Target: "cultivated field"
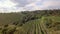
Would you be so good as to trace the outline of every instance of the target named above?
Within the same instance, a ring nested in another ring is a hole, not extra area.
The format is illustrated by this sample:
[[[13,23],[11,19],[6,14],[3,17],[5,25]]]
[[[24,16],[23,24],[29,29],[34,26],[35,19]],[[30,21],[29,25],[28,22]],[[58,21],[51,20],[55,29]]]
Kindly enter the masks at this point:
[[[37,10],[39,11],[35,11],[27,12],[29,11],[18,13],[20,12],[16,13],[0,13],[0,34],[60,34],[60,10],[45,10],[41,11]]]

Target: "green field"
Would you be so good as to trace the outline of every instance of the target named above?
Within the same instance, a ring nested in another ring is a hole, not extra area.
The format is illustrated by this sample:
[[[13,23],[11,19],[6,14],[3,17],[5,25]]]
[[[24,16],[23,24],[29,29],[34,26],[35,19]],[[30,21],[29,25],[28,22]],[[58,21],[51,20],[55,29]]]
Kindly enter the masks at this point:
[[[26,12],[28,11],[24,12],[14,13],[0,13],[0,34],[60,34],[60,10],[56,10],[50,11],[52,10],[47,10],[39,11],[40,10],[36,11]]]

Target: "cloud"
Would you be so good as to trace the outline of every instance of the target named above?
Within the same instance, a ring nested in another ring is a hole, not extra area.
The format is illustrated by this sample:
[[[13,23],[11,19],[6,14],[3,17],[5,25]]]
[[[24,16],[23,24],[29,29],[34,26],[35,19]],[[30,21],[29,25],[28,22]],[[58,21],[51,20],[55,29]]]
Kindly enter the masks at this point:
[[[36,2],[31,3],[24,6],[24,8],[25,10],[29,10],[30,12],[31,10],[42,10],[42,8],[39,8],[39,6],[38,5],[40,5],[40,3],[42,0],[36,0]],[[38,4],[39,3],[39,4]]]
[[[0,0],[0,10],[5,9],[3,10],[7,12],[8,10],[9,12],[14,11],[12,12],[16,11],[14,12],[19,11],[20,11],[33,10],[38,10],[51,9],[58,9],[59,8],[60,10],[60,0]],[[6,9],[7,8],[9,9]]]
[[[35,4],[33,2],[32,4],[26,5],[24,8],[27,10],[40,10],[42,8],[38,8],[40,7]]]
[[[41,8],[48,9],[56,9],[57,7],[57,10],[59,6],[60,7],[60,0],[46,0],[48,1],[44,1],[41,6],[43,7]],[[59,9],[60,9],[60,8],[59,8]]]
[[[0,9],[1,7],[4,8],[11,8],[15,6],[16,4],[12,2],[9,0],[2,0],[4,1],[0,1]]]
[[[26,10],[40,10],[51,9],[58,9],[59,8],[60,10],[60,0],[41,0],[34,2],[25,6]]]
[[[0,12],[7,12],[8,9],[9,11],[8,12],[13,9],[15,9],[15,7],[17,4],[12,2],[11,0],[0,0]]]
[[[13,2],[18,3],[17,7],[24,7],[24,6],[37,1],[38,0],[12,0]]]

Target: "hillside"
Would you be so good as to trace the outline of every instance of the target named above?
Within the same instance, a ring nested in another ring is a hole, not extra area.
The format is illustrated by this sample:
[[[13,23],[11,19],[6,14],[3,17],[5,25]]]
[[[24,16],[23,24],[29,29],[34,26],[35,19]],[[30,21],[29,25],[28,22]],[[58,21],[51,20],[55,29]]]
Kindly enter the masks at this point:
[[[60,10],[37,10],[35,11],[29,11],[31,12],[28,11],[15,13],[0,13],[0,34],[60,34]]]

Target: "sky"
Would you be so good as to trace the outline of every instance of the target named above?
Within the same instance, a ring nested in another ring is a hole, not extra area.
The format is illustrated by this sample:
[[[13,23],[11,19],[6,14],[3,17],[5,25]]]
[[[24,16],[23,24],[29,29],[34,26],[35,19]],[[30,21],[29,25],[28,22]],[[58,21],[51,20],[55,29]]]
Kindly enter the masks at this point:
[[[1,13],[6,12],[12,12],[25,11],[38,10],[39,10],[52,9],[60,9],[60,0],[0,0],[0,12],[3,12]]]

